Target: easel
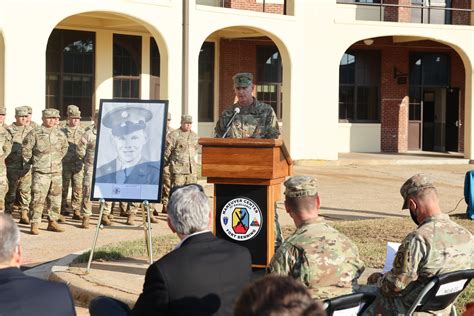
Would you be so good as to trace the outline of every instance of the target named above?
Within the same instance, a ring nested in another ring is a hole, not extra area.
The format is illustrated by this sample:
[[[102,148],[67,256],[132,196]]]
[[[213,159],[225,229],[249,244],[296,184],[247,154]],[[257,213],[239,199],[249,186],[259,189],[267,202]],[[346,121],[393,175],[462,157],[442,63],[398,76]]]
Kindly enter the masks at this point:
[[[152,243],[151,225],[150,208],[150,204],[146,199],[142,204],[142,211],[143,227],[145,235],[145,242],[147,247],[147,251],[149,259],[149,264],[153,264]],[[98,201],[100,202],[99,215],[94,238],[90,253],[87,267],[86,272],[89,274],[93,256],[95,250],[100,228],[101,229],[106,228],[100,223],[102,218],[105,205],[106,202],[103,198]],[[107,228],[118,229],[132,229],[137,226],[127,226],[121,225],[119,226],[108,226]]]

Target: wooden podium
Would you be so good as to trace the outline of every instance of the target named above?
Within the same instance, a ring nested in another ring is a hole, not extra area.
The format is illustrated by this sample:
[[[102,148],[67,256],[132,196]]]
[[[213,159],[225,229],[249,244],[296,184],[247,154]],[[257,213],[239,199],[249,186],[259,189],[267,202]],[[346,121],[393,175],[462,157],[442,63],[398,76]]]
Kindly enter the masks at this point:
[[[202,176],[207,177],[207,181],[214,184],[214,232],[217,237],[225,239],[248,248],[252,257],[252,267],[266,268],[273,255],[275,238],[274,233],[275,211],[276,203],[281,197],[281,184],[287,176],[292,175],[292,160],[282,140],[278,139],[236,139],[202,138],[198,141],[202,146]]]

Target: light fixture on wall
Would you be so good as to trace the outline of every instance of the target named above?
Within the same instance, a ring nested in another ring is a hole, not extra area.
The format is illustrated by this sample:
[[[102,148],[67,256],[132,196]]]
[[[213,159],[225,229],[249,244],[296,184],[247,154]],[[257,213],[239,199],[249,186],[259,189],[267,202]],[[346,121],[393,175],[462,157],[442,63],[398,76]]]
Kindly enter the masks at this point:
[[[374,40],[370,38],[368,39],[363,40],[363,43],[368,46],[372,45],[374,42]]]

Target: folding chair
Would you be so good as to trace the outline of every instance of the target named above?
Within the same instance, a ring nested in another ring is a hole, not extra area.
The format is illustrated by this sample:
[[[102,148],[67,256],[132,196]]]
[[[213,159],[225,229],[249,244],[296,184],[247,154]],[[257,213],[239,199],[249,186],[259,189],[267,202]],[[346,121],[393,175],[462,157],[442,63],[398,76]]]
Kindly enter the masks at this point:
[[[410,308],[407,315],[411,315],[415,312],[438,311],[446,308],[453,303],[459,294],[467,287],[474,275],[474,269],[469,269],[467,270],[462,270],[443,274],[433,277],[423,289],[418,296]],[[456,315],[455,307],[452,314]]]
[[[376,296],[372,294],[362,293],[353,293],[325,300],[323,303],[323,306],[326,312],[327,316],[354,316],[361,315],[374,300],[375,300]]]

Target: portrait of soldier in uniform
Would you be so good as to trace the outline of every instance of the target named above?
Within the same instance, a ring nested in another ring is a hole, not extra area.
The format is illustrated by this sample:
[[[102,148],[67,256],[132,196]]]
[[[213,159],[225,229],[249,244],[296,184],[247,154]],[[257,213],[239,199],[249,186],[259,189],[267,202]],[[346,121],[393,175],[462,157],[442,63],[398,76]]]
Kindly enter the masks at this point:
[[[161,174],[161,151],[164,132],[164,117],[155,119],[152,107],[144,106],[140,104],[121,105],[113,104],[104,104],[113,106],[104,107],[100,124],[98,156],[94,179],[95,179],[95,188],[99,188],[104,193],[112,190],[115,198],[130,198],[119,194],[130,193],[129,189],[133,189],[133,185],[139,185],[141,188],[135,187],[135,192],[142,191],[143,187],[148,185],[159,186]],[[159,120],[163,128],[154,128],[152,133],[150,127],[156,127]],[[158,111],[155,116],[164,116],[164,110],[162,114]],[[155,194],[154,199],[156,200],[159,194]]]

